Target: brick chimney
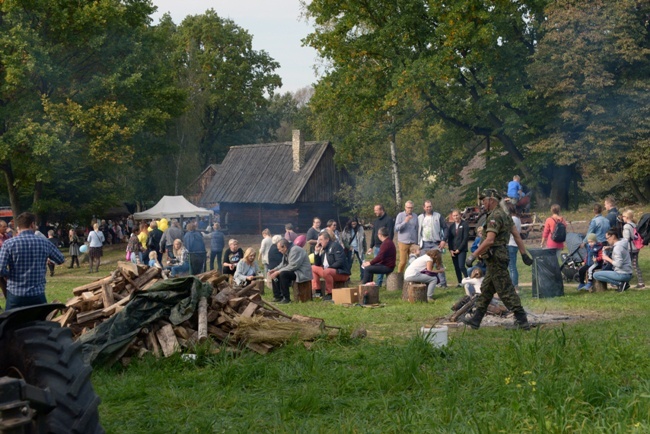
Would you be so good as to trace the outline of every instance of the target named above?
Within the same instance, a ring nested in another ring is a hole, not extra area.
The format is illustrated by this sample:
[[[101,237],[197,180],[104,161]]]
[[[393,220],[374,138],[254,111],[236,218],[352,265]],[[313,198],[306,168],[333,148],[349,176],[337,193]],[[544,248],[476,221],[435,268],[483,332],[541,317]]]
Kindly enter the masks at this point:
[[[293,172],[298,172],[304,167],[305,163],[305,148],[304,139],[301,134],[300,130],[292,130],[292,145],[293,167]]]

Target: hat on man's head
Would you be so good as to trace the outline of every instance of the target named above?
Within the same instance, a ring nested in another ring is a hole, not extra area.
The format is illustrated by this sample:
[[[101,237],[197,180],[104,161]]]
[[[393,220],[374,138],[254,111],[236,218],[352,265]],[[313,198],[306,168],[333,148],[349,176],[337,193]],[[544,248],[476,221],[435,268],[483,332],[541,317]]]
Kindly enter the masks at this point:
[[[496,189],[492,188],[487,188],[481,192],[480,196],[479,197],[481,201],[485,198],[494,198],[498,200],[501,200],[501,196]]]
[[[589,233],[587,236],[587,241],[590,241],[597,242],[597,237],[595,233]]]

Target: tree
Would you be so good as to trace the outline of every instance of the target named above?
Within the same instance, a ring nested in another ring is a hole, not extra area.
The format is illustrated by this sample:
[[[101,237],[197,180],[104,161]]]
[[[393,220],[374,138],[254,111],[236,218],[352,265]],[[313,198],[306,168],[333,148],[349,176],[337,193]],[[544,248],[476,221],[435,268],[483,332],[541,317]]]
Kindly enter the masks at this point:
[[[650,148],[650,25],[650,3],[626,0],[614,2],[562,0],[550,4],[546,11],[548,17],[542,28],[543,34],[529,71],[536,90],[544,99],[546,106],[545,116],[539,116],[539,136],[532,141],[530,149],[553,154],[559,163],[598,176],[601,181],[617,187],[615,177],[622,176],[625,190],[641,202],[650,202],[650,159],[643,157]]]
[[[398,104],[401,110],[414,111],[428,119],[427,124],[432,126],[443,120],[446,131],[456,130],[459,136],[470,132],[476,139],[491,138],[494,150],[505,152],[511,162],[506,163],[499,183],[505,183],[514,169],[522,172],[530,183],[539,185],[540,194],[548,195],[553,192],[562,203],[566,202],[558,181],[569,182],[556,174],[563,173],[572,174],[571,167],[557,164],[554,155],[526,146],[538,132],[532,127],[542,105],[534,97],[526,69],[534,52],[539,25],[544,19],[543,8],[547,1],[487,3],[473,0],[450,2],[428,2],[368,0],[342,3],[330,0],[315,0],[306,7],[316,23],[316,31],[305,40],[329,61],[330,70],[316,87],[315,102],[330,98],[339,115],[333,110],[323,125],[334,130],[343,116],[369,129],[379,127],[378,113]],[[353,140],[354,132],[347,135]],[[422,106],[426,111],[417,111]]]
[[[230,145],[255,142],[250,136],[239,136],[258,115],[260,110],[269,104],[264,95],[273,95],[275,89],[282,84],[280,78],[274,71],[280,66],[266,52],[252,50],[252,35],[230,20],[221,18],[211,9],[202,15],[189,16],[173,31],[174,49],[173,56],[178,83],[185,89],[194,105],[193,109],[200,124],[198,143],[199,160],[202,167],[218,162],[224,157]]]
[[[15,216],[26,206],[43,211],[48,200],[59,208],[62,203],[51,200],[61,198],[60,185],[69,187],[67,198],[73,204],[82,199],[97,211],[112,203],[120,186],[129,186],[128,180],[120,181],[125,169],[149,155],[156,144],[155,136],[163,133],[169,120],[180,112],[175,108],[181,105],[182,94],[171,87],[169,68],[165,69],[158,54],[159,41],[153,38],[148,25],[153,8],[147,0],[81,2],[66,0],[57,2],[16,0],[0,3],[0,169],[4,174],[10,202]],[[83,195],[90,190],[91,199]]]

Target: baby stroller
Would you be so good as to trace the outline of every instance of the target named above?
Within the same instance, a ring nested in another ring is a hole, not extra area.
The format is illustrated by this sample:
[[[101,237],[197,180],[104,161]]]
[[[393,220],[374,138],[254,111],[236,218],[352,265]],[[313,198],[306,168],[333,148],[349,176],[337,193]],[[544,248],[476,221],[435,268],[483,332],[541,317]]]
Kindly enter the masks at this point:
[[[563,277],[566,282],[579,281],[579,275],[578,271],[582,267],[587,256],[586,248],[581,247],[584,238],[584,234],[572,233],[567,233],[565,242],[569,254],[563,253],[561,254],[562,262],[560,269]]]

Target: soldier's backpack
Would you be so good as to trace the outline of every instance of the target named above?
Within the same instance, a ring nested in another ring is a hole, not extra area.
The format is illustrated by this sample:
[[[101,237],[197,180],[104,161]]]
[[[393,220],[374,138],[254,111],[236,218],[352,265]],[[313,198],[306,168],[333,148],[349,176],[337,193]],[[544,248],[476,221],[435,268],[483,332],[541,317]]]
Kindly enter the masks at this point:
[[[637,225],[636,230],[639,236],[641,237],[643,246],[647,246],[650,242],[650,212],[642,215]]]
[[[555,226],[550,238],[555,242],[562,243],[560,242],[565,242],[566,238],[566,226],[562,220],[555,220]]]

